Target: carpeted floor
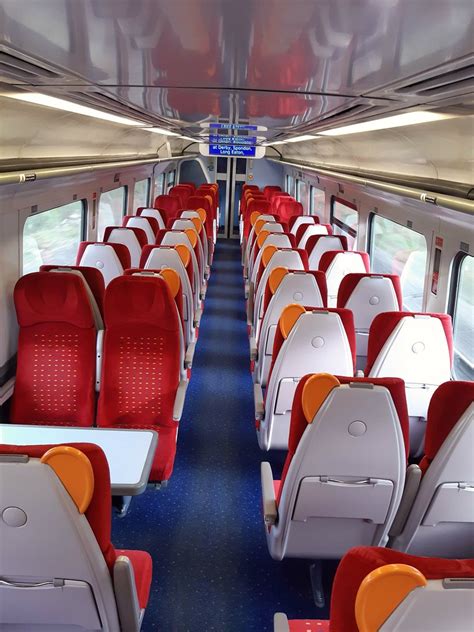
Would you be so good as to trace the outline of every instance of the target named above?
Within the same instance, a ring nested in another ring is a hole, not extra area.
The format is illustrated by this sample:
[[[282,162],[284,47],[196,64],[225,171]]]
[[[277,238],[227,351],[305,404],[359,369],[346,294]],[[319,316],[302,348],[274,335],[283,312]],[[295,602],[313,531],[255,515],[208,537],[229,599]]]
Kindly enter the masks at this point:
[[[269,459],[274,465],[274,473],[280,475],[284,454],[261,453],[256,442],[244,299],[239,243],[224,239],[218,242],[202,320],[192,375],[180,428],[175,469],[167,488],[160,491],[150,490],[133,500],[129,514],[123,519],[114,517],[113,540],[116,547],[144,549],[152,554],[154,567],[151,595],[142,630],[146,632],[261,632],[273,630],[273,613],[284,610],[291,618],[327,618],[327,610],[316,610],[312,600],[308,562],[296,560],[274,562],[267,549],[261,512],[260,462]],[[332,567],[326,579],[331,582],[333,571]]]

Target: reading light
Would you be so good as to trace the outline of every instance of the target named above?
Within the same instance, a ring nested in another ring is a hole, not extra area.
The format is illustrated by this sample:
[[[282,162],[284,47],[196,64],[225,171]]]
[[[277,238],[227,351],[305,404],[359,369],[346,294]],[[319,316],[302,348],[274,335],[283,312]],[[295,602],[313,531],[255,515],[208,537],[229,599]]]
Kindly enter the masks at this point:
[[[86,106],[81,105],[70,101],[35,92],[20,92],[16,93],[4,93],[1,95],[18,100],[73,113],[104,120],[124,125],[142,127],[145,123],[132,119],[112,114]]]
[[[387,129],[405,126],[436,121],[450,118],[454,115],[436,113],[427,111],[414,111],[398,115],[390,116],[374,120],[349,125],[319,132],[316,133],[321,136],[335,136]]]

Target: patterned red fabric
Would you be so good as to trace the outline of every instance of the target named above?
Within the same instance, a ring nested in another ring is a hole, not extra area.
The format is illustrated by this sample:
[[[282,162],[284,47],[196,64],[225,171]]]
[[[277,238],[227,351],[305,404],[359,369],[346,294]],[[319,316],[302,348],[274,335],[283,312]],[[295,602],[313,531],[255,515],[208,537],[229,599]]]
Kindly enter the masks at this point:
[[[311,275],[315,278],[320,291],[323,302],[324,307],[328,306],[327,305],[327,285],[325,276],[323,272],[310,270],[306,273]],[[264,314],[273,296],[268,283],[265,289],[264,300]],[[297,272],[299,271],[293,270],[289,270],[289,272]]]
[[[123,231],[127,230],[133,232],[141,248],[143,248],[148,242],[145,231],[139,228],[135,227],[111,226],[107,226],[105,229],[103,238],[104,242],[108,243],[109,238],[112,232],[117,229]]]
[[[180,204],[180,208],[185,208],[188,197],[192,194],[190,189],[186,187],[182,188],[178,185],[171,188],[169,192],[169,196],[178,198]]]
[[[277,192],[281,192],[281,187],[277,185],[267,185],[266,187],[265,185],[263,192],[267,199],[270,199],[270,195],[269,195],[271,191]]]
[[[112,243],[106,244],[111,247],[115,252],[123,268],[124,269],[129,268],[131,264],[130,255],[129,249],[124,244]],[[79,244],[77,256],[76,261],[76,265],[80,267],[82,257],[88,245],[103,244],[103,242],[84,241]]]
[[[263,196],[260,198],[250,198],[242,211],[242,214],[244,222],[244,235],[247,239],[252,229],[251,220],[250,222],[252,213],[257,211],[261,214],[271,214],[271,207],[269,202]]]
[[[295,215],[290,218],[289,222],[289,226],[290,230],[292,229],[296,221],[299,217],[302,217],[299,215]],[[313,216],[305,216],[314,221],[310,223],[305,225],[311,225],[311,223],[315,224],[319,224],[320,222],[319,217],[315,215],[311,215]]]
[[[393,285],[400,311],[402,308],[402,302],[403,300],[400,279],[398,275],[386,274],[354,273],[350,273],[343,278],[339,287],[337,301],[338,307],[345,307],[352,293],[362,278],[381,277],[390,279]]]
[[[213,206],[215,211],[217,211],[218,201],[218,191],[213,186],[209,184],[210,185],[200,185],[195,194],[198,195],[210,195],[213,201]]]
[[[291,200],[296,201],[289,193],[285,192],[271,192],[269,195],[272,208],[274,212],[278,212],[278,207],[281,199],[282,199],[286,198]]]
[[[159,224],[157,219],[152,217],[144,216],[143,215],[143,219],[147,220],[154,234],[155,235],[156,235],[159,229]],[[122,226],[126,227],[131,219],[135,217],[137,217],[133,215],[125,215],[123,219]],[[137,211],[137,216],[141,218],[141,216]],[[137,209],[140,210],[142,209]]]
[[[15,423],[58,425],[91,426],[94,418],[96,333],[92,310],[86,288],[81,278],[73,274],[48,272],[35,272],[20,278],[14,289],[14,300],[19,327],[17,371],[11,410],[11,421]]]
[[[433,394],[430,403],[428,411],[425,441],[425,454],[420,465],[423,472],[428,468],[446,439],[463,414],[474,400],[474,382],[470,381],[450,381],[440,385]]]
[[[324,253],[320,260],[319,269],[326,273],[331,264],[337,255],[341,253],[348,252],[345,250],[333,250]],[[370,273],[370,259],[368,253],[361,251],[351,251],[351,254],[359,254],[364,264],[367,273]]]
[[[105,290],[104,278],[101,272],[96,268],[85,266],[78,266],[46,265],[41,265],[39,272],[48,272],[60,268],[65,268],[81,272],[89,287],[95,299],[101,314],[103,314],[103,305]]]
[[[289,620],[289,628],[290,632],[329,632],[330,628],[330,620]]]
[[[180,343],[180,323],[173,299],[165,281],[157,277],[127,276],[115,278],[107,287],[105,299],[105,316],[106,332],[104,337],[101,388],[98,405],[97,422],[99,426],[111,427],[153,428],[160,434],[150,480],[166,480],[171,474],[176,448],[177,423],[172,417],[174,401],[180,378],[180,361],[178,351]]]
[[[169,217],[178,216],[180,209],[180,202],[178,198],[167,195],[160,195],[155,198],[154,204],[154,208],[160,211],[165,222],[166,222]]]
[[[281,216],[282,220],[288,222],[292,216],[303,216],[304,210],[302,204],[294,200],[290,200],[283,198],[285,199],[281,199],[278,205],[274,207],[277,213]]]
[[[242,198],[247,190],[254,191],[258,191],[260,190],[258,186],[257,185],[245,184],[242,187]]]
[[[309,256],[310,256],[319,240],[328,237],[325,235],[313,235],[307,239],[306,248]],[[348,246],[347,237],[343,236],[337,235],[341,243],[341,250],[348,251]]]
[[[307,229],[312,224],[303,224],[298,227],[296,234],[296,241],[298,244],[303,236]],[[331,224],[319,224],[319,221],[314,223],[326,228],[328,232],[327,231],[328,236],[333,234],[333,230]],[[293,224],[300,215],[296,215],[291,218],[292,222],[289,222]]]
[[[352,549],[344,556],[339,565],[334,581],[330,607],[331,617],[329,631],[334,632],[359,632],[355,617],[355,599],[361,583],[368,574],[379,567],[389,564],[406,564],[417,568],[428,580],[445,578],[474,577],[474,559],[454,560],[413,556],[389,549],[378,547],[357,547]]]
[[[401,319],[408,317],[412,317],[416,315],[424,315],[437,318],[441,321],[446,337],[452,364],[453,352],[453,337],[451,316],[447,314],[438,313],[404,312],[386,312],[376,316],[372,323],[369,332],[367,359],[365,374],[369,374],[375,362],[385,343]]]
[[[152,559],[148,552],[137,550],[127,550],[117,549],[116,552],[117,557],[122,555],[128,557],[132,565],[134,574],[138,601],[140,609],[145,609],[148,603],[152,578]]]

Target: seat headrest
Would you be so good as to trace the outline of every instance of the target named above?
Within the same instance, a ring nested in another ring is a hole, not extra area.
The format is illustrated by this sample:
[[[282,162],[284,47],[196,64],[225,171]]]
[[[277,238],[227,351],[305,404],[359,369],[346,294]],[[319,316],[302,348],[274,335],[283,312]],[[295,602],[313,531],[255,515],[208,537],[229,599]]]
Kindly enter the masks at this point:
[[[423,316],[437,318],[441,321],[446,337],[451,360],[452,363],[453,353],[453,342],[452,323],[451,316],[447,314],[437,313],[405,312],[402,311],[398,312],[385,312],[377,315],[372,322],[369,333],[366,367],[364,371],[366,375],[370,372],[378,356],[387,340],[401,320],[408,317]]]
[[[463,414],[474,400],[474,382],[470,381],[450,381],[442,384],[436,389],[432,396],[428,410],[427,422],[425,440],[425,456],[430,463],[433,460],[449,434]]]
[[[88,246],[94,246],[96,245],[111,248],[113,249],[123,269],[129,268],[131,264],[131,260],[130,253],[129,249],[124,244],[107,242],[94,242],[84,241],[79,244],[77,257],[76,261],[76,265],[80,266],[82,257],[84,253]]]
[[[363,263],[367,273],[371,272],[370,271],[370,259],[368,253],[360,251],[336,250],[332,250],[324,253],[321,258],[319,264],[319,269],[323,271],[323,272],[327,272],[329,268],[334,261],[338,256],[348,257],[359,256]]]
[[[43,265],[39,268],[41,272],[47,272],[60,269],[77,271],[81,273],[88,285],[98,305],[100,311],[102,312],[103,308],[103,302],[105,290],[105,284],[103,276],[99,269],[88,266],[74,266],[52,265]]]
[[[103,238],[104,242],[109,243],[109,239],[112,233],[112,232],[119,231],[129,232],[133,233],[138,243],[141,248],[148,243],[146,233],[143,229],[135,227],[127,226],[107,226],[105,229]]]
[[[305,248],[309,254],[311,254],[320,240],[322,240],[322,244],[326,240],[334,240],[335,238],[339,240],[341,245],[341,250],[348,251],[348,244],[347,237],[339,235],[313,235],[308,238]]]
[[[140,326],[149,325],[169,331],[177,331],[178,323],[173,297],[166,281],[158,276],[136,276],[126,275],[114,278],[108,285],[105,296],[105,322],[107,329],[115,326],[134,325]]]
[[[95,327],[93,314],[87,290],[81,277],[75,274],[59,274],[52,272],[34,272],[21,277],[15,285],[14,294],[14,300],[18,322],[21,327],[26,327],[44,323],[62,322],[84,329]]]
[[[352,293],[362,279],[379,278],[389,279],[392,283],[399,307],[401,311],[403,302],[401,285],[399,276],[394,274],[356,273],[350,273],[343,278],[339,287],[337,301],[338,306],[343,307],[346,305]]]

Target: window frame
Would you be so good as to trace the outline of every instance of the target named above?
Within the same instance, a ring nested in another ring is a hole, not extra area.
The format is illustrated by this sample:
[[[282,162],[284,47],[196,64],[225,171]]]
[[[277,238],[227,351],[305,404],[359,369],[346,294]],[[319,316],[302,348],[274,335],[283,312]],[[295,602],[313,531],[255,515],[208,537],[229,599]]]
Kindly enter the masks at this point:
[[[80,203],[81,207],[81,214],[79,236],[78,246],[83,241],[87,240],[88,214],[88,203],[87,198],[81,198],[77,199],[73,199],[57,206],[51,207],[32,214],[31,213],[26,217],[22,227],[21,238],[21,250],[20,269],[21,275],[25,275],[24,268],[24,245],[25,229],[29,219],[33,217],[37,217],[46,213],[57,210],[75,203]]]
[[[295,177],[289,174],[286,174],[285,191],[288,193],[292,196],[294,195],[295,191]]]
[[[360,217],[359,211],[357,207],[354,203],[349,202],[343,198],[334,195],[331,196],[330,217],[330,224],[335,225],[346,234],[353,238],[357,242],[359,221]],[[358,217],[357,230],[352,228],[334,216],[334,211],[336,202],[344,205],[356,212]]]
[[[455,340],[456,314],[458,304],[459,292],[462,268],[464,261],[469,257],[474,259],[474,255],[464,251],[459,251],[454,257],[452,266],[450,288],[448,300],[448,308],[447,312],[451,315],[453,332],[453,361],[452,374],[454,379],[461,380],[466,378],[456,376],[455,363],[456,353]]]
[[[98,239],[99,231],[100,211],[100,207],[101,199],[103,194],[122,189],[124,190],[123,203],[122,214],[122,218],[127,214],[129,197],[129,186],[124,184],[117,187],[105,190],[100,193],[97,203],[97,212],[96,227],[97,237]]]
[[[166,172],[166,194],[168,194],[170,189],[176,185],[176,168],[175,168]],[[168,177],[172,174],[172,178]]]
[[[300,178],[295,178],[295,197],[296,201],[302,204],[305,215],[308,211],[307,207],[308,205],[308,183],[304,180]],[[304,200],[304,195],[302,199],[300,193],[300,186],[302,185],[306,187],[306,200]]]
[[[147,177],[139,180],[135,179],[133,189],[133,205],[136,210],[137,206],[135,202],[135,193],[136,185],[145,182],[147,183],[146,187],[145,204],[146,208],[150,203],[151,181],[151,177]]]

